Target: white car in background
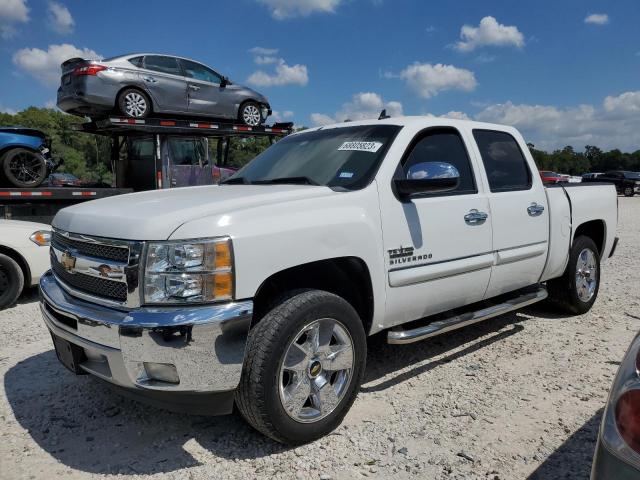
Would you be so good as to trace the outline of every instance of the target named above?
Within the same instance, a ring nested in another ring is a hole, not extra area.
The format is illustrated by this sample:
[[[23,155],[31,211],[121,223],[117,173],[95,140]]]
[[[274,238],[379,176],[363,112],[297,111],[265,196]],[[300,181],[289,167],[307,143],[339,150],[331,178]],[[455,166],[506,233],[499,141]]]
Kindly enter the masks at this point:
[[[24,288],[37,285],[43,273],[50,268],[49,246],[50,240],[50,226],[45,224],[12,220],[0,220],[0,309],[8,307],[18,299]]]

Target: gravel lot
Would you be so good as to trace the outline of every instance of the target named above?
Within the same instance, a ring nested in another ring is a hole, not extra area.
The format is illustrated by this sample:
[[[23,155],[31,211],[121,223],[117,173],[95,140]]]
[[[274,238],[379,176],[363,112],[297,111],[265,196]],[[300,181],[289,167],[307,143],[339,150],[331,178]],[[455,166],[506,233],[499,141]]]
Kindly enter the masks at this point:
[[[291,450],[253,432],[237,415],[222,417],[197,417],[170,413],[121,398],[104,385],[87,376],[75,377],[58,364],[49,336],[40,318],[35,290],[25,295],[18,305],[0,313],[0,368],[3,378],[0,399],[0,477],[37,479],[58,476],[74,479],[94,477],[159,478],[336,478],[533,479],[588,478],[603,405],[619,361],[640,325],[640,261],[637,252],[640,247],[640,198],[620,198],[620,245],[615,256],[605,265],[599,298],[591,312],[580,317],[562,317],[540,305],[428,341],[404,346],[387,346],[380,335],[371,339],[366,378],[358,399],[342,426],[333,434],[310,445]]]

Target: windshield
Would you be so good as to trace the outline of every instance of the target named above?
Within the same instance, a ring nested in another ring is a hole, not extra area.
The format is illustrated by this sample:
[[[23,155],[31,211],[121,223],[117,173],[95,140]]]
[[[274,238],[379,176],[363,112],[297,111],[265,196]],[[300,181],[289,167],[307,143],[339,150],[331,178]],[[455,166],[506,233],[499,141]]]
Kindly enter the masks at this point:
[[[640,180],[640,173],[638,172],[625,172],[625,177],[628,179]]]
[[[370,183],[390,145],[401,127],[393,125],[369,125],[324,129],[292,135],[284,138],[263,152],[223,183],[244,184],[296,183],[326,186],[340,190],[354,190],[363,188]]]

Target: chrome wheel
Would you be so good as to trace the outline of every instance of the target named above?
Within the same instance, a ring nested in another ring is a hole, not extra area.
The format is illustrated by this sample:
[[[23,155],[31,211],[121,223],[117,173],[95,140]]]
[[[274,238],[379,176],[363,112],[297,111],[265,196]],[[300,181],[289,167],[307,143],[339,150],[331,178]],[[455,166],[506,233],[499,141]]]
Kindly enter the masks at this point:
[[[142,117],[146,113],[147,109],[147,102],[145,98],[139,93],[135,92],[128,92],[124,98],[125,102],[125,111],[128,116],[133,117]]]
[[[598,280],[597,262],[595,253],[590,248],[585,248],[580,253],[577,260],[576,269],[576,278],[575,278],[578,297],[582,302],[589,302],[595,293]]]
[[[261,119],[261,114],[259,109],[256,105],[252,104],[248,104],[243,107],[242,118],[245,124],[252,126],[256,126],[260,125]]]
[[[284,409],[291,418],[302,423],[309,423],[319,421],[334,411],[344,397],[351,381],[354,363],[353,341],[347,329],[337,320],[326,318],[308,323],[294,336],[292,342],[287,347],[279,369],[279,398]]]

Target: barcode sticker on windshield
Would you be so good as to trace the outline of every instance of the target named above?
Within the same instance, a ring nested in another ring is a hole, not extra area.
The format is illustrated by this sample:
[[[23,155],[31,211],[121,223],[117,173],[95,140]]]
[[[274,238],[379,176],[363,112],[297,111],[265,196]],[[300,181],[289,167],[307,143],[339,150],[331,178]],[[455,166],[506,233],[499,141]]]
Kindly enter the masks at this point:
[[[374,153],[378,151],[383,144],[380,142],[370,141],[372,142],[364,141],[348,141],[350,142],[345,142],[337,149],[340,151],[358,151],[369,152]]]

